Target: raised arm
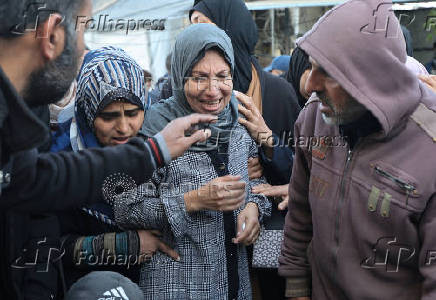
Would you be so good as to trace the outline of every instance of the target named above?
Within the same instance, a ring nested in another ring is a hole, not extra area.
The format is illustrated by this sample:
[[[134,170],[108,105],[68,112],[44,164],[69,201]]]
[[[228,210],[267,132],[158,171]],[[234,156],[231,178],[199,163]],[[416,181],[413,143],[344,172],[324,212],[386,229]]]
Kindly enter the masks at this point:
[[[133,139],[129,144],[99,149],[92,149],[74,153],[38,154],[36,150],[21,151],[12,157],[11,165],[2,171],[11,173],[11,183],[1,196],[0,207],[5,208],[13,207],[20,210],[45,211],[59,210],[96,202],[102,200],[102,186],[107,177],[122,174],[136,184],[144,183],[149,178],[155,169],[168,163],[174,158],[179,156],[194,143],[206,139],[210,132],[198,131],[188,137],[184,134],[192,125],[203,122],[211,122],[215,120],[215,116],[195,114],[174,120],[167,125],[160,133],[144,142],[140,139]]]

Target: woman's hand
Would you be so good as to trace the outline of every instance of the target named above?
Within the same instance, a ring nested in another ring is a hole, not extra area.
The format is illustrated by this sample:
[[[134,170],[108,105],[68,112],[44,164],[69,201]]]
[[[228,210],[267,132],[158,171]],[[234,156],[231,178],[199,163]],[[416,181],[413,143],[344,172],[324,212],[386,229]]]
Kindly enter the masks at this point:
[[[233,241],[234,244],[242,243],[245,245],[250,245],[254,243],[257,239],[260,233],[260,226],[258,218],[259,218],[259,213],[257,204],[249,202],[246,206],[239,214],[237,218],[237,234]]]
[[[431,75],[427,76],[423,75],[418,75],[419,79],[427,85],[432,91],[436,93],[436,75]]]
[[[261,184],[253,187],[252,188],[252,192],[255,194],[262,194],[268,197],[281,197],[281,201],[278,205],[278,209],[280,210],[284,210],[288,207],[289,193],[288,195],[289,184],[274,186],[273,186],[269,184]]]
[[[188,212],[204,210],[227,211],[232,211],[237,209],[244,203],[246,195],[245,188],[245,182],[240,180],[241,176],[226,175],[226,176],[216,178],[199,189],[184,194],[185,205]]]
[[[151,258],[154,253],[158,250],[166,254],[175,260],[180,262],[180,257],[178,253],[163,242],[159,238],[163,235],[159,231],[155,230],[137,230],[138,235],[140,240],[140,261],[142,262],[146,261]]]
[[[249,178],[250,180],[259,178],[263,176],[263,168],[258,157],[250,157],[248,160],[248,172]]]
[[[240,104],[238,106],[239,113],[245,116],[245,119],[240,117],[238,120],[240,124],[246,127],[250,134],[253,139],[260,145],[272,148],[273,146],[272,132],[266,124],[261,114],[257,108],[253,103],[251,97],[249,97],[244,94],[234,90],[235,97],[239,100]]]

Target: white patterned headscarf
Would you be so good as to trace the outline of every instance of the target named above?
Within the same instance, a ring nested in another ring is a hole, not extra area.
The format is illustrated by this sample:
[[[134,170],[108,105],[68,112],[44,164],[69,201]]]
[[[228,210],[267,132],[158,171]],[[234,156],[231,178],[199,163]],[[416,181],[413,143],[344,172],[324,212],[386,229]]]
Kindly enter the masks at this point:
[[[86,122],[90,129],[93,129],[93,124],[97,114],[109,104],[115,101],[119,101],[128,102],[137,105],[144,110],[146,109],[147,96],[143,72],[142,68],[122,49],[109,46],[90,51],[86,56],[78,79],[78,83],[76,99],[76,115],[79,110],[85,114],[86,118]]]

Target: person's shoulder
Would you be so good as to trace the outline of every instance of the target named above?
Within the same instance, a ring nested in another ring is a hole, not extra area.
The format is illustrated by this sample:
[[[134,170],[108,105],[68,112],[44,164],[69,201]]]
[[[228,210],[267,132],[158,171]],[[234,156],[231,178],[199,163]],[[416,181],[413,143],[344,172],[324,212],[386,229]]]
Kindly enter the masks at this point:
[[[418,125],[422,132],[426,134],[430,138],[433,143],[436,142],[436,95],[430,91],[424,90],[427,92],[412,114],[410,116],[410,120]]]
[[[264,71],[261,71],[265,73],[265,86],[266,90],[265,93],[265,97],[267,100],[271,99],[271,101],[278,101],[289,107],[294,107],[299,111],[301,108],[299,104],[298,105],[298,100],[296,92],[293,86],[285,79]]]
[[[268,72],[262,71],[264,73],[265,81],[265,82],[269,88],[270,87],[273,89],[280,88],[286,90],[290,89],[293,91],[294,89],[292,85],[285,79],[281,77],[274,75]]]
[[[315,124],[321,120],[321,114],[318,108],[320,101],[316,94],[312,94],[301,111],[299,115],[296,123],[298,123],[300,127],[304,125],[304,126],[308,126],[314,130]]]
[[[65,122],[61,123],[58,124],[58,129],[54,132],[52,134],[52,144],[50,150],[50,152],[71,151],[72,149],[70,139],[70,129],[72,121],[72,119],[70,119]]]

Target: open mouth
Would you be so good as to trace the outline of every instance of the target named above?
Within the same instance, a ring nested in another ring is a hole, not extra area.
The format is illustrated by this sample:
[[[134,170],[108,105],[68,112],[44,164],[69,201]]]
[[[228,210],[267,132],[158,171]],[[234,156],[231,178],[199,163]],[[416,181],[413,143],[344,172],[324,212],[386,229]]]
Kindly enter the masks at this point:
[[[130,137],[114,137],[112,138],[115,143],[118,144],[122,144],[127,143]]]
[[[210,100],[198,100],[201,104],[201,105],[204,110],[212,112],[218,110],[220,107],[221,103],[223,100],[223,98],[220,98],[220,99],[212,101]]]

